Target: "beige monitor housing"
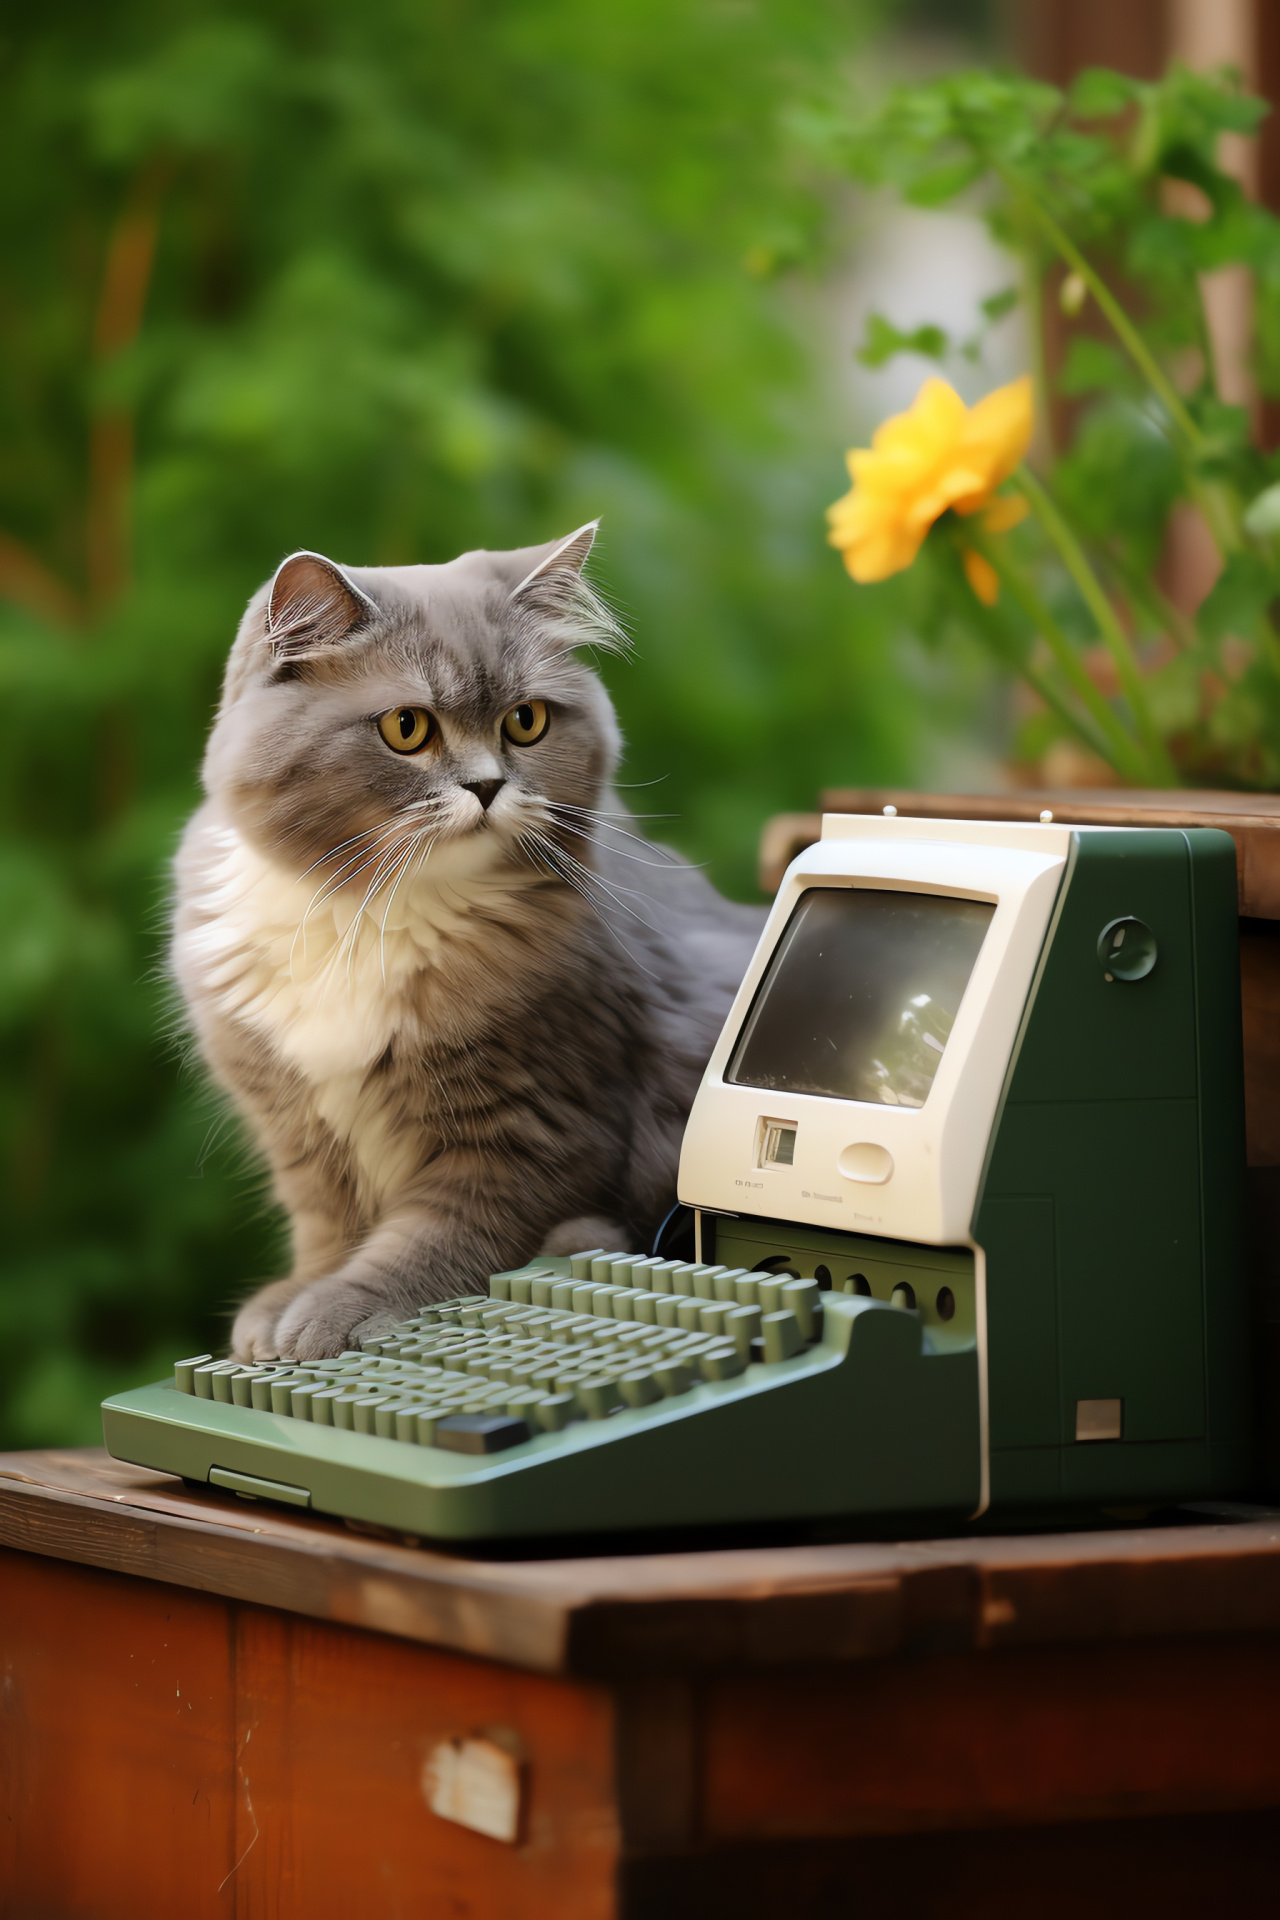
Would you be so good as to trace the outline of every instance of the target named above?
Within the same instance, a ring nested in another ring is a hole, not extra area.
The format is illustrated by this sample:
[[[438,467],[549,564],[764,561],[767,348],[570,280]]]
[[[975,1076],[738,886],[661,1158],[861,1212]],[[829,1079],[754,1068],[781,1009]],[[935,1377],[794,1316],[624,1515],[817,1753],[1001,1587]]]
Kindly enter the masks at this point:
[[[983,1164],[1005,1075],[1069,857],[1071,829],[1051,824],[945,821],[838,815],[824,817],[822,837],[789,867],[695,1100],[684,1137],[678,1189],[681,1202],[703,1211],[742,1213],[935,1245],[969,1244]],[[913,917],[945,928],[952,920],[976,953],[957,1005],[932,1016],[927,994],[915,993],[910,950],[900,951],[902,985],[882,1042],[864,1031],[855,1043],[868,1062],[839,1066],[840,1035],[814,1034],[823,1011],[802,1005],[806,973],[798,959],[789,983],[788,960],[804,924],[843,913],[835,890],[870,890],[864,910],[902,941]],[[796,1080],[814,1082],[812,1069],[791,1071],[780,1047],[775,997],[788,995],[809,1060],[818,1041],[830,1048],[834,1071],[869,1097],[796,1090]],[[905,1078],[884,1061],[907,1029],[918,1064]],[[773,1085],[748,1084],[753,1058]],[[821,901],[805,901],[812,889],[828,890]],[[892,895],[917,896],[898,910]],[[945,899],[961,903],[952,915],[941,908]]]

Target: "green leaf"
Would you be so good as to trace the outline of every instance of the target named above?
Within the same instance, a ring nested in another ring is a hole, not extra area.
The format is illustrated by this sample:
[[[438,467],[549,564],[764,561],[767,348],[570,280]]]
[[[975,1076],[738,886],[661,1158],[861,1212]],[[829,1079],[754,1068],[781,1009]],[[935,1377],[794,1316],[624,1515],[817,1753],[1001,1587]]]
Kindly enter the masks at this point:
[[[1131,392],[1135,385],[1135,377],[1129,362],[1115,346],[1088,335],[1076,334],[1071,338],[1066,357],[1057,382],[1060,391],[1070,398],[1098,391]]]
[[[981,156],[960,159],[919,174],[911,182],[905,197],[912,205],[928,208],[937,207],[955,198],[979,180],[986,169]]]
[[[868,319],[864,345],[855,353],[859,362],[869,368],[879,368],[900,353],[912,353],[937,360],[943,359],[949,350],[949,336],[938,327],[926,324],[910,332],[902,332],[880,314],[871,314]]]
[[[1253,635],[1259,619],[1280,587],[1275,573],[1259,556],[1246,552],[1237,552],[1230,557],[1219,578],[1202,604],[1197,617],[1199,629],[1206,639],[1216,642],[1230,635],[1246,639]]]
[[[1251,501],[1244,515],[1244,525],[1247,532],[1255,539],[1271,539],[1280,533],[1280,483],[1273,483]]]
[[[1105,120],[1119,115],[1129,107],[1139,90],[1139,84],[1128,76],[1105,68],[1089,68],[1080,73],[1071,86],[1068,96],[1069,111],[1083,120]]]
[[[983,299],[980,304],[982,313],[992,323],[996,322],[1013,310],[1019,303],[1020,295],[1018,287],[1010,287]]]

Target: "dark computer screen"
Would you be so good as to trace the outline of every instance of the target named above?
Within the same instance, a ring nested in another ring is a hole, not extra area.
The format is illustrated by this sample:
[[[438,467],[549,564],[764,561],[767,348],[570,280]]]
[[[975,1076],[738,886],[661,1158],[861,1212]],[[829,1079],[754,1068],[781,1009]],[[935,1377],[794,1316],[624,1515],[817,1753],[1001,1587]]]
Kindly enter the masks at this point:
[[[882,1104],[920,1108],[926,1100],[994,910],[993,904],[946,896],[857,888],[814,888],[804,891],[779,942],[736,1045],[726,1076],[729,1083]]]

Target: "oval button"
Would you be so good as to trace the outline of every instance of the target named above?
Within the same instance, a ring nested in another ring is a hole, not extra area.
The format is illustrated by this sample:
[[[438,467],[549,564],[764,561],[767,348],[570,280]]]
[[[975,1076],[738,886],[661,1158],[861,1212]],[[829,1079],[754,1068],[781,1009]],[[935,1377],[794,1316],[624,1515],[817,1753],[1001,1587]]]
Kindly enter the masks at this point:
[[[849,1179],[869,1184],[883,1184],[889,1180],[894,1170],[894,1159],[884,1147],[873,1143],[856,1143],[847,1146],[839,1153],[838,1162],[840,1172]]]

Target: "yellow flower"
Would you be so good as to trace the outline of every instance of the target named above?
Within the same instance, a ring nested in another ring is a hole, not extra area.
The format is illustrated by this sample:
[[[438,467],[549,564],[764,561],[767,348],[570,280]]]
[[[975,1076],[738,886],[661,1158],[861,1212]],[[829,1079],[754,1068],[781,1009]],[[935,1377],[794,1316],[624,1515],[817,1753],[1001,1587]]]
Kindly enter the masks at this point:
[[[1033,426],[1031,381],[1026,376],[993,392],[970,409],[940,377],[926,379],[910,409],[886,422],[875,432],[871,449],[852,449],[846,457],[853,489],[828,510],[830,543],[842,552],[846,569],[857,582],[879,581],[911,565],[930,527],[948,508],[967,516],[987,508],[987,530],[1000,531],[1022,517],[1026,502],[993,498],[996,488],[1012,474],[1028,450]],[[970,584],[986,599],[969,571]]]

